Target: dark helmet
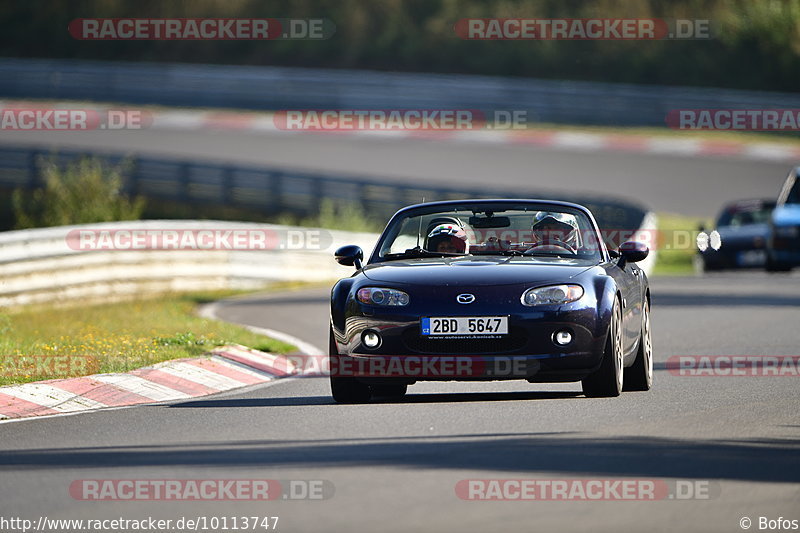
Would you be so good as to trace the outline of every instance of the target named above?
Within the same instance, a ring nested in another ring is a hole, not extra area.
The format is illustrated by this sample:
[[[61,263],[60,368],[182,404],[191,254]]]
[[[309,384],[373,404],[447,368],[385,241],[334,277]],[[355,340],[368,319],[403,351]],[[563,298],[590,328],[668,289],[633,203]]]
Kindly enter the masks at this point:
[[[429,233],[427,237],[427,249],[433,251],[438,251],[438,247],[443,243],[448,243],[459,253],[468,253],[469,247],[466,231],[459,225],[448,223],[436,225]]]

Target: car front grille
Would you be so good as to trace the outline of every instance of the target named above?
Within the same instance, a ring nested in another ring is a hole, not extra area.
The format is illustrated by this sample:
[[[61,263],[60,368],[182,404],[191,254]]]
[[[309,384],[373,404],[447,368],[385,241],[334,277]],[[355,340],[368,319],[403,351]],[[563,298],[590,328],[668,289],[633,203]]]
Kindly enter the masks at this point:
[[[509,334],[498,338],[470,338],[466,339],[456,338],[432,338],[420,335],[418,328],[409,328],[402,334],[403,342],[409,351],[427,354],[462,354],[466,355],[496,353],[505,353],[512,352],[522,349],[527,343],[527,337],[521,328],[511,328]]]

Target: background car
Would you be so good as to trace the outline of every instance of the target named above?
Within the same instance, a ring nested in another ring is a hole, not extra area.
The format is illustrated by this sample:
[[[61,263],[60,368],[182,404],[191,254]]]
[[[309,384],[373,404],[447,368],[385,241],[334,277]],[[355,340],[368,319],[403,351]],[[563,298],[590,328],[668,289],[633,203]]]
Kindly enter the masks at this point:
[[[795,167],[789,174],[778,198],[777,204],[770,221],[770,237],[768,241],[766,268],[770,271],[788,271],[800,264],[800,182],[797,177],[800,173],[800,167]]]
[[[392,217],[365,265],[361,248],[346,245],[335,252],[338,263],[357,267],[356,274],[340,281],[332,288],[330,346],[332,395],[340,403],[366,402],[372,396],[403,396],[408,385],[420,380],[472,380],[525,379],[531,382],[558,382],[581,381],[586,396],[617,396],[623,390],[649,390],[653,379],[649,310],[650,292],[646,275],[635,263],[647,257],[648,248],[639,242],[626,242],[616,251],[608,251],[590,210],[574,203],[531,200],[465,200],[426,203],[403,208]],[[411,372],[404,366],[410,359],[441,362],[445,356],[470,364],[467,372]],[[431,243],[445,229],[462,244],[457,252],[443,251]],[[346,373],[343,369],[376,369],[378,360],[383,370],[399,362],[397,371]],[[450,219],[426,235],[427,229],[445,217]]]
[[[766,248],[770,233],[770,217],[775,206],[775,200],[752,199],[730,203],[723,208],[716,221],[716,230],[720,235],[721,245],[717,250],[710,246],[698,251],[696,258],[696,265],[699,271],[712,271],[726,269],[753,268],[762,268],[766,263]]]

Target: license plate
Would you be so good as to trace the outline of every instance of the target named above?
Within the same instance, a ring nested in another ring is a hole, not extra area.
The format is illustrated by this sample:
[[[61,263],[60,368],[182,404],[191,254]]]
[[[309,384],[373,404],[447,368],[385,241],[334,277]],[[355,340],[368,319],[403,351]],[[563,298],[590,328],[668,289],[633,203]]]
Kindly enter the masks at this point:
[[[739,252],[737,256],[737,264],[740,266],[759,266],[766,263],[766,254],[764,250],[750,250],[748,251]]]
[[[429,336],[452,335],[499,335],[508,333],[508,317],[504,316],[485,316],[483,317],[430,317],[422,318],[421,323],[421,334]]]

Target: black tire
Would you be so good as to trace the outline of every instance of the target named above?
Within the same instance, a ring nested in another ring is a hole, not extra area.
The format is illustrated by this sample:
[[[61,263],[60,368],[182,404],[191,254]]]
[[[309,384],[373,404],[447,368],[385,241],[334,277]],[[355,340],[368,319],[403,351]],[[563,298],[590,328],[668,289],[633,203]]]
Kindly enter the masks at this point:
[[[650,307],[649,302],[645,301],[643,308],[642,329],[636,359],[632,366],[624,370],[624,391],[648,391],[652,387],[653,377],[653,363],[652,342],[650,326]]]
[[[618,297],[615,300],[604,353],[600,368],[595,372],[582,380],[582,387],[585,397],[614,397],[619,396],[623,388],[624,371],[623,373],[622,324],[621,306]]]
[[[766,272],[788,272],[792,270],[792,265],[790,264],[776,261],[768,256],[766,264]]]
[[[383,397],[398,398],[403,396],[406,394],[408,385],[405,383],[386,383],[388,384],[371,385],[372,395],[376,397]]]
[[[350,404],[365,403],[369,402],[372,394],[369,386],[360,382],[355,378],[351,377],[337,377],[330,375],[330,383],[333,399],[338,403]],[[331,359],[339,357],[338,351],[331,331],[329,337],[329,356]],[[340,365],[331,363],[331,369],[340,368]]]

